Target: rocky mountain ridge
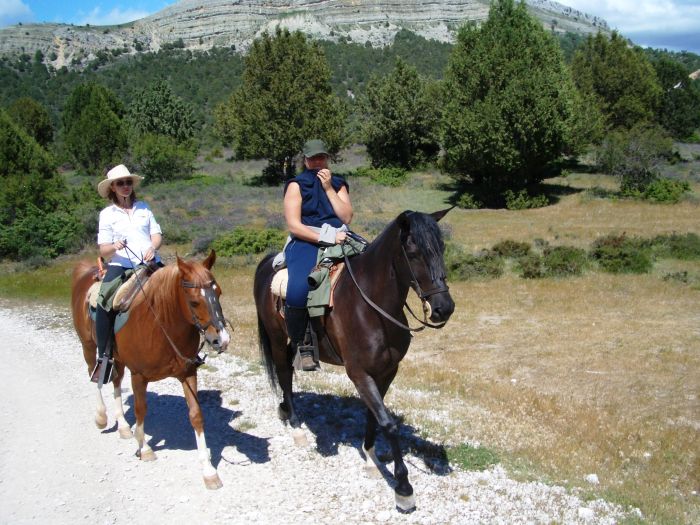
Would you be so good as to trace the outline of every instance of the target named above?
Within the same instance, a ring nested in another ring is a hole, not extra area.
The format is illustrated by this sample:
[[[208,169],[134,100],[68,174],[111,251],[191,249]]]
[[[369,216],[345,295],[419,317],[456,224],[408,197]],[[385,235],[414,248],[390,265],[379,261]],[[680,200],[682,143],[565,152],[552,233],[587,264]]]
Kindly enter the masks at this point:
[[[488,17],[490,0],[328,0],[182,0],[153,15],[131,23],[117,26],[77,26],[61,24],[30,24],[0,29],[0,55],[34,54],[38,50],[43,53],[45,61],[55,67],[78,67],[95,58],[100,51],[115,50],[119,53],[155,52],[167,45],[195,50],[206,50],[215,46],[232,47],[244,53],[256,36],[279,27],[302,31],[312,38],[382,46],[390,44],[398,31],[405,28],[427,38],[445,42],[453,42],[458,28],[467,21],[482,22]],[[584,34],[609,30],[606,21],[549,0],[527,0],[528,9],[549,29],[559,32],[569,31]]]

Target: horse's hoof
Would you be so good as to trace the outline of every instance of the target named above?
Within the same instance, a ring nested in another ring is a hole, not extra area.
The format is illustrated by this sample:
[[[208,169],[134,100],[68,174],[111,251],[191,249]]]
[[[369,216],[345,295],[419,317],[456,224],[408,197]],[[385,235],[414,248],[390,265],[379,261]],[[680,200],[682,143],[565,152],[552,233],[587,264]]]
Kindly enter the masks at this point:
[[[155,454],[152,450],[149,449],[144,451],[140,451],[140,454],[137,454],[141,461],[153,461],[157,459],[156,455]]]
[[[123,439],[131,439],[134,437],[133,433],[129,427],[120,427],[118,430],[120,438]]]
[[[102,430],[106,428],[107,424],[107,417],[96,416],[95,418],[95,422],[96,426],[99,430]]]
[[[305,432],[300,428],[296,428],[292,430],[292,434],[294,441],[295,445],[299,447],[303,447],[308,446],[308,441]]]
[[[280,403],[277,410],[278,414],[278,418],[283,422],[285,422],[289,420],[289,414],[287,410]]]
[[[215,474],[209,477],[205,476],[204,481],[206,488],[210,490],[216,490],[222,488],[223,484],[221,480],[218,475],[219,474]]]
[[[415,495],[413,494],[406,496],[402,496],[395,492],[396,509],[403,514],[408,514],[413,512],[416,510]]]

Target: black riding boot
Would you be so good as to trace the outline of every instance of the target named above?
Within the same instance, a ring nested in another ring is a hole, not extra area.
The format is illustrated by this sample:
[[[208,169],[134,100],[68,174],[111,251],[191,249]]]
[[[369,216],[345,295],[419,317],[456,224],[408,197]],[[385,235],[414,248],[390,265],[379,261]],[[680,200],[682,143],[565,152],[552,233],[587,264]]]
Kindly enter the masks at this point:
[[[311,343],[305,344],[305,337],[307,333],[308,319],[308,311],[306,307],[291,307],[285,305],[285,318],[287,327],[287,331],[291,342],[291,347],[294,354],[299,350],[302,371],[313,371],[318,369],[319,365],[314,353],[313,347]]]
[[[91,381],[96,383],[100,386],[110,381],[112,377],[113,355],[113,334],[114,320],[115,316],[114,312],[107,312],[98,304],[96,311],[96,334],[98,350],[98,358],[96,366],[91,375]]]

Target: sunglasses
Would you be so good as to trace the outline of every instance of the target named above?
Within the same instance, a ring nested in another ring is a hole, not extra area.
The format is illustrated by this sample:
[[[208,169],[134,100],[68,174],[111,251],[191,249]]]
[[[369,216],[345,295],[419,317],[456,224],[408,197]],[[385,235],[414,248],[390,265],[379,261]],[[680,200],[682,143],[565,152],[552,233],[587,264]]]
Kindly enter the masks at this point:
[[[125,185],[128,186],[132,186],[133,184],[133,180],[131,179],[122,179],[124,180],[119,180],[115,181],[115,185],[119,187],[121,187]]]

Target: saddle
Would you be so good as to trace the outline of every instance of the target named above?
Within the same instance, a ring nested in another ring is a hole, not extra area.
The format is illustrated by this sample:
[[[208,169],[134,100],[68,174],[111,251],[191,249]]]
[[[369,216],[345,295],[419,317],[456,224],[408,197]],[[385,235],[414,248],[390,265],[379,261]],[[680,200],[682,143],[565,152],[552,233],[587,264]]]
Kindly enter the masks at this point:
[[[329,296],[325,306],[317,305],[309,308],[310,313],[317,314],[310,316],[303,344],[314,352],[316,362],[319,357],[319,348],[324,348],[334,364],[342,365],[343,361],[334,348],[325,330],[325,315],[326,307],[330,309],[334,303],[335,288],[339,278],[345,266],[345,262],[339,261],[329,266],[324,262],[325,267],[328,271],[329,291]],[[271,291],[276,300],[276,309],[279,316],[284,318],[284,309],[288,280],[288,272],[286,266],[276,271],[273,277],[271,285]],[[297,369],[301,369],[299,352],[297,352],[293,366]],[[318,271],[319,265],[312,270],[312,275]]]
[[[156,269],[149,266],[139,266],[133,272],[129,278],[121,285],[116,289],[111,300],[111,306],[114,311],[119,312],[126,312],[129,308],[139,292],[146,287],[149,278]],[[98,259],[98,273],[96,282],[90,288],[88,292],[88,302],[91,308],[96,309],[98,302],[98,298],[103,281],[104,273],[102,267],[101,260]]]

